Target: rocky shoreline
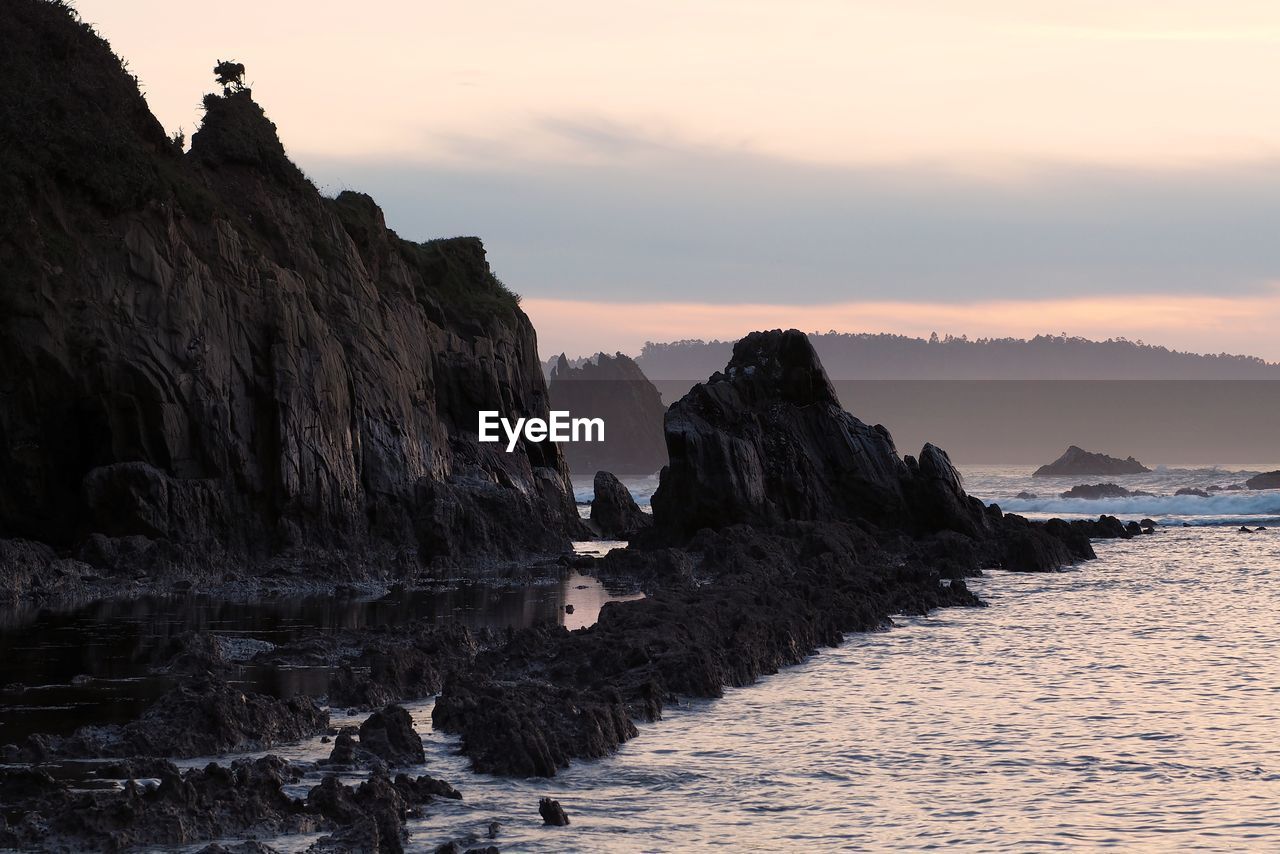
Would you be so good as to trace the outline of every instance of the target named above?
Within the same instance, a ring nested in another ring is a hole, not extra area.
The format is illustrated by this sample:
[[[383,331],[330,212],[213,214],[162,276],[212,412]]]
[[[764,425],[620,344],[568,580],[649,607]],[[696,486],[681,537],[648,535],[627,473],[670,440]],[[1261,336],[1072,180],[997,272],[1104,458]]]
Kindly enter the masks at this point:
[[[421,621],[402,626],[309,632],[286,644],[262,648],[196,632],[176,640],[165,670],[181,683],[130,725],[85,727],[69,735],[36,736],[3,748],[4,844],[74,850],[324,831],[329,836],[313,850],[402,851],[405,816],[459,791],[428,776],[391,775],[389,768],[421,767],[421,744],[397,702],[434,697],[433,728],[456,735],[475,772],[548,778],[575,761],[605,757],[678,698],[713,698],[840,643],[847,633],[889,628],[894,614],[923,614],[937,608],[982,605],[964,582],[989,567],[1045,572],[1094,556],[1091,539],[1134,536],[1141,529],[1109,517],[1093,522],[1030,522],[967,498],[944,452],[928,445],[918,459],[898,459],[887,430],[866,427],[839,408],[816,358],[800,333],[774,331],[745,339],[728,371],[696,389],[667,416],[673,465],[664,471],[653,520],[625,550],[563,558],[582,572],[628,580],[648,591],[645,599],[605,604],[595,625],[574,632],[547,623],[518,631],[478,631]],[[324,668],[330,671],[328,710],[312,697],[282,699],[246,691],[233,683],[237,664]],[[308,770],[273,757],[179,773],[169,759],[266,751],[322,734],[336,739],[330,759]],[[123,789],[86,794],[41,774],[50,763],[87,759],[108,763],[94,774],[124,779]],[[327,774],[304,798],[285,798],[280,788],[306,770]],[[357,731],[334,727],[331,709],[372,712]],[[794,460],[825,460],[825,478],[796,477]],[[602,498],[615,513],[621,503],[616,480],[602,475]],[[692,531],[685,522],[688,507],[702,507],[708,521]],[[356,788],[333,775],[346,770],[370,775]],[[788,445],[786,456],[764,450]],[[860,488],[837,492],[855,478]],[[161,782],[140,788],[141,777]]]

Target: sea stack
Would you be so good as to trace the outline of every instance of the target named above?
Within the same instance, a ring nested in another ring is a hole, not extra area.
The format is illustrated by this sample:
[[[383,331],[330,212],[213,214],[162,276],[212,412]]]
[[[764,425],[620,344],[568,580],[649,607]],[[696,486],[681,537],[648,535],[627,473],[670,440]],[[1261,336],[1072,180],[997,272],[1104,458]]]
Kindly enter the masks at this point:
[[[1034,473],[1034,477],[1086,475],[1090,476],[1139,474],[1151,471],[1132,456],[1120,459],[1100,453],[1089,452],[1072,444],[1058,459],[1037,469]]]
[[[621,353],[612,356],[600,353],[579,365],[574,367],[562,353],[550,371],[549,388],[552,409],[568,411],[575,417],[601,418],[605,425],[604,441],[583,441],[563,443],[562,449],[570,469],[580,476],[602,469],[619,474],[648,475],[656,473],[667,460],[662,426],[666,408],[657,389],[631,358]]]
[[[735,344],[729,364],[669,407],[664,426],[670,459],[652,501],[657,527],[677,540],[704,528],[718,529],[732,524],[773,525],[787,520],[826,521],[861,519],[888,527],[934,531],[948,529],[976,536],[989,528],[983,504],[965,495],[960,479],[944,450],[927,444],[918,458],[900,457],[887,428],[868,425],[842,409],[836,393],[806,334],[794,329],[752,333]]]

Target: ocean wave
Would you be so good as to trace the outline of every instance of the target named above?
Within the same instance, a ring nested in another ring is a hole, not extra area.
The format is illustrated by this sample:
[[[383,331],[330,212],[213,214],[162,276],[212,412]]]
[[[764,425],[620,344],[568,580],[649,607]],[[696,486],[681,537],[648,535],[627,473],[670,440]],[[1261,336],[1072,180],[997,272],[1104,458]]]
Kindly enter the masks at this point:
[[[1270,490],[1258,492],[1219,494],[1208,497],[1163,495],[1096,499],[1049,497],[1030,499],[985,499],[989,503],[997,503],[1003,511],[1024,514],[1053,514],[1092,517],[1105,514],[1128,518],[1190,517],[1215,518],[1223,522],[1280,516],[1280,491]]]

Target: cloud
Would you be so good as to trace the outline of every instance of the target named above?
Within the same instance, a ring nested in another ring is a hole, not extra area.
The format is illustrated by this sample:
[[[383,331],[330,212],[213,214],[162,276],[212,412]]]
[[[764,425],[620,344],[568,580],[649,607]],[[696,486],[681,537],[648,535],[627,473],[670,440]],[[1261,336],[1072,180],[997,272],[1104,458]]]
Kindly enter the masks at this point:
[[[427,163],[303,158],[302,165],[324,188],[356,187],[372,194],[384,207],[390,224],[411,239],[469,232],[483,236],[498,274],[525,296],[586,301],[674,301],[819,304],[892,300],[946,302],[1123,294],[1249,294],[1280,277],[1280,245],[1272,225],[1280,219],[1280,161],[1188,169],[1121,169],[1105,166],[1022,164],[962,173],[929,162],[878,168],[827,166],[645,137],[637,131],[602,122],[541,121],[528,139],[459,147],[473,154],[467,162]]]
[[[522,303],[538,331],[540,352],[544,358],[565,352],[575,356],[619,350],[636,355],[645,341],[671,341],[692,338],[734,340],[756,329],[796,327],[806,331],[889,332],[926,337],[932,332],[980,337],[1021,337],[1062,333],[1098,338],[1123,337],[1190,351],[1244,353],[1280,362],[1280,341],[1273,331],[1280,326],[1280,286],[1271,286],[1252,296],[1158,296],[1138,294],[1034,300],[986,300],[967,302],[868,301],[805,305],[779,303],[727,305],[698,302],[597,302],[533,298]]]

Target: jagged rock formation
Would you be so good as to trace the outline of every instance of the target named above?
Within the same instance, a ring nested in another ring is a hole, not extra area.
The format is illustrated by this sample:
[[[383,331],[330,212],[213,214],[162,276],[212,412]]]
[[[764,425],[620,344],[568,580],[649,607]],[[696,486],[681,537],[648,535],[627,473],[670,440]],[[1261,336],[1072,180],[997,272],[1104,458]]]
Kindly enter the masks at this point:
[[[272,125],[246,89],[206,97],[204,122],[186,155],[165,135],[111,49],[58,3],[14,0],[0,18],[0,140],[0,270],[0,539],[12,540],[0,580],[11,594],[49,588],[48,564],[71,556],[110,571],[121,565],[181,566],[279,558],[338,567],[344,575],[379,567],[482,558],[561,549],[579,528],[565,464],[555,444],[525,444],[514,453],[476,441],[477,409],[545,418],[548,398],[530,322],[488,267],[480,240],[468,237],[413,244],[388,229],[374,201],[354,192],[323,198],[288,159]]]
[[[631,535],[652,525],[652,516],[643,512],[624,485],[611,472],[599,471],[594,478],[594,491],[590,509],[590,522],[602,536],[627,540]]]
[[[1280,470],[1270,472],[1257,475],[1249,479],[1245,482],[1245,486],[1250,490],[1280,489]]]
[[[669,408],[664,422],[670,463],[664,470],[652,503],[657,526],[677,541],[703,528],[717,529],[733,524],[774,525],[787,520],[830,521],[858,518],[885,525],[931,531],[949,529],[976,536],[990,527],[982,503],[965,495],[954,467],[943,450],[927,444],[918,459],[899,457],[889,432],[881,425],[869,426],[844,410],[806,335],[796,330],[752,333],[737,343],[727,367],[696,387]]]
[[[1040,467],[1032,475],[1036,477],[1090,475],[1121,475],[1146,473],[1151,471],[1132,456],[1122,460],[1100,453],[1092,453],[1072,445],[1054,462]]]
[[[662,426],[665,409],[660,394],[632,359],[620,353],[613,356],[601,353],[575,367],[562,353],[551,370],[549,389],[552,409],[569,411],[574,417],[603,418],[605,425],[605,442],[565,442],[562,447],[569,468],[580,475],[601,469],[624,474],[654,474],[667,462]]]
[[[842,633],[882,627],[894,613],[924,613],[935,607],[981,604],[963,581],[986,567],[1043,572],[1095,556],[1090,537],[1132,537],[1141,529],[1107,516],[1095,522],[1032,522],[969,498],[944,451],[927,444],[918,460],[898,457],[887,430],[868,426],[842,410],[805,335],[794,330],[751,334],[736,345],[730,364],[669,409],[666,426],[670,459],[654,499],[655,527],[598,561],[600,575],[621,571],[646,580],[646,599],[606,605],[595,625],[577,632],[545,625],[514,634],[504,646],[478,654],[472,670],[451,674],[432,712],[435,728],[458,733],[476,771],[550,777],[575,758],[603,756],[636,734],[633,719],[657,720],[665,703],[679,696],[710,697],[802,659],[817,647],[841,643]]]
[[[302,780],[301,770],[275,755],[252,760],[246,759],[182,771],[169,762],[155,762],[146,772],[160,781],[157,786],[146,786],[129,778],[122,789],[78,790],[38,769],[0,768],[0,800],[7,820],[0,823],[0,848],[27,851],[109,851],[187,848],[193,843],[212,838],[274,836],[332,831],[308,850],[318,852],[403,852],[408,835],[404,825],[409,813],[439,797],[458,797],[450,786],[426,775],[414,778],[402,773],[393,779],[378,771],[356,786],[347,786],[331,775],[309,790],[304,801],[290,796],[284,789]],[[246,842],[228,849],[215,844],[202,851],[262,852],[276,850],[254,842]]]

